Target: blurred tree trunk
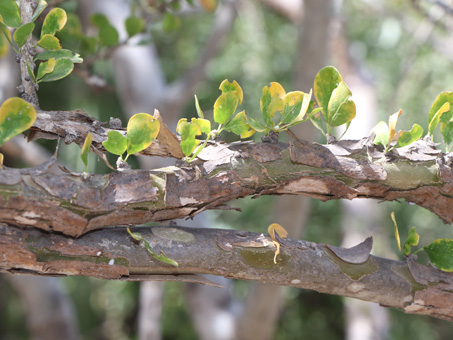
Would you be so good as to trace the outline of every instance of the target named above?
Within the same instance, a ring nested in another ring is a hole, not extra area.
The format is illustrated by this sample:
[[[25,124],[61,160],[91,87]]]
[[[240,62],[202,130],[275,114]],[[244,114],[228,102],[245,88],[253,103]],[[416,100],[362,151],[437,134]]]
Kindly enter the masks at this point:
[[[376,112],[376,99],[374,87],[366,77],[365,71],[359,68],[360,61],[353,59],[349,52],[349,43],[345,34],[343,20],[348,20],[337,15],[333,24],[335,28],[330,47],[332,56],[333,64],[337,66],[354,95],[357,111],[357,115],[344,138],[349,139],[354,139],[367,133],[373,128],[373,124],[377,121]],[[389,327],[388,310],[380,306],[359,300],[344,298],[344,305],[346,320],[345,331],[347,340],[380,340],[389,338]],[[372,234],[375,239],[379,238],[379,233],[371,231],[377,230],[380,224],[379,211],[378,202],[367,200],[353,201],[343,200],[342,205],[344,211],[342,221],[343,239],[342,246],[349,247],[359,242]],[[375,240],[378,244],[382,242]]]
[[[293,88],[307,92],[313,87],[313,80],[318,70],[325,66],[328,59],[328,47],[332,6],[332,1],[305,0],[302,15],[295,13],[291,18],[303,17],[299,25],[298,56],[293,79]],[[239,319],[238,330],[238,339],[244,340],[265,339],[272,339],[283,305],[282,291],[283,287],[275,285],[260,283],[253,283],[243,313],[247,317]],[[276,198],[272,221],[283,225],[292,237],[300,237],[306,220],[309,215],[311,201],[307,198],[287,195]],[[310,141],[314,140],[314,128],[308,124],[301,124],[292,130],[305,140]]]

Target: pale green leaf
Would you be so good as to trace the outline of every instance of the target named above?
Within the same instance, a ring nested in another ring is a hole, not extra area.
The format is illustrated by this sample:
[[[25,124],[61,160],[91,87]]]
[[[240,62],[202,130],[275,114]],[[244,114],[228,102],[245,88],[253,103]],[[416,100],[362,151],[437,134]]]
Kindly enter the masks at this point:
[[[228,92],[219,96],[214,105],[214,120],[219,124],[226,124],[230,119],[237,107],[239,102],[239,98],[236,92]]]
[[[123,155],[126,150],[127,146],[127,139],[120,132],[116,131],[108,131],[107,134],[108,137],[107,141],[102,142],[102,144],[107,151],[111,153],[119,156]]]
[[[14,33],[13,38],[15,42],[18,46],[20,49],[25,44],[27,40],[30,36],[35,26],[34,23],[31,22],[26,24],[19,27]]]
[[[437,239],[427,246],[423,248],[428,254],[430,260],[433,265],[439,269],[448,272],[453,272],[453,239]]]

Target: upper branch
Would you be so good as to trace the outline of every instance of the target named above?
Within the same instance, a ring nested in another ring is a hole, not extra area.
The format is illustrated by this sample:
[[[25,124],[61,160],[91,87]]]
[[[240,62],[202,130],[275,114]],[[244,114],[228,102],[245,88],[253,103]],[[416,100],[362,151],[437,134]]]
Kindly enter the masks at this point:
[[[370,145],[368,139],[357,141],[343,141],[325,146],[301,141],[285,144],[239,142],[230,144],[210,144],[199,154],[199,163],[152,170],[133,170],[127,172],[84,176],[72,173],[48,173],[49,164],[33,169],[5,169],[0,172],[0,222],[4,222],[62,232],[68,235],[79,236],[89,231],[113,225],[125,225],[190,217],[207,209],[224,208],[226,203],[233,199],[253,195],[293,194],[307,196],[325,201],[335,199],[372,198],[385,201],[404,199],[429,209],[447,223],[453,223],[452,197],[453,191],[453,175],[450,168],[451,160],[427,142],[419,141],[408,147],[398,149],[387,155]]]

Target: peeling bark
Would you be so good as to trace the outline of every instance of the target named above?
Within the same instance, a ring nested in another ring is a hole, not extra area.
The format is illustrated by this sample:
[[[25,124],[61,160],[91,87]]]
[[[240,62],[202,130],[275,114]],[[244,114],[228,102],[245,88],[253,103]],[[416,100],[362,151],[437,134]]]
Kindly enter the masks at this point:
[[[415,203],[433,212],[446,223],[453,223],[453,210],[449,208],[453,203],[453,176],[451,172],[449,156],[443,154],[428,142],[420,141],[387,155],[369,143],[368,138],[358,141],[343,141],[327,145],[297,141],[290,144],[253,143],[211,144],[200,153],[198,163],[189,165],[181,162],[178,166],[152,170],[135,170],[105,175],[65,173],[56,174],[48,172],[52,161],[36,168],[26,169],[4,169],[0,171],[0,221],[21,226],[31,226],[49,231],[56,231],[73,236],[79,236],[90,231],[114,225],[126,225],[191,217],[207,209],[226,208],[225,204],[232,199],[253,195],[289,194],[307,196],[324,201],[335,199],[371,198],[386,201],[401,199]]]
[[[180,274],[187,281],[187,275],[200,274],[210,274],[315,290],[319,292],[352,297],[403,310],[407,313],[424,314],[453,321],[453,274],[440,271],[417,263],[411,258],[406,262],[390,260],[370,255],[364,263],[346,263],[325,245],[287,238],[275,265],[273,261],[275,247],[270,239],[262,234],[240,231],[199,228],[168,227],[136,228],[156,252],[162,251],[180,264],[178,268],[155,260],[147,253],[142,244],[138,244],[129,237],[124,228],[114,228],[95,231],[77,239],[57,234],[49,234],[34,228],[25,229],[0,224],[0,272],[27,273],[52,276],[81,275],[107,279],[134,280],[152,280],[156,274],[159,280],[168,275],[170,280],[177,280]]]

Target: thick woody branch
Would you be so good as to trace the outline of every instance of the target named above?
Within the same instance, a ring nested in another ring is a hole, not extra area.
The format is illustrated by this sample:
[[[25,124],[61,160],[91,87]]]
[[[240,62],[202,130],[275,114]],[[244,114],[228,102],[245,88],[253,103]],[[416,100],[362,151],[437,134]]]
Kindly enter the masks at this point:
[[[0,222],[58,231],[71,236],[79,236],[89,231],[115,225],[141,224],[151,221],[163,221],[193,216],[207,209],[224,208],[227,201],[252,195],[276,195],[287,194],[308,196],[319,200],[369,198],[387,201],[402,199],[415,203],[433,212],[448,224],[453,222],[452,198],[453,188],[453,176],[450,166],[450,159],[432,146],[429,142],[420,141],[386,156],[370,144],[368,138],[358,141],[343,141],[325,146],[320,144],[297,141],[290,144],[254,143],[210,144],[200,153],[198,163],[188,165],[181,162],[180,166],[153,170],[134,170],[106,175],[63,173],[57,174],[47,172],[53,161],[33,169],[5,169],[0,171]]]
[[[133,228],[134,232],[140,232],[143,238],[147,240],[155,252],[163,251],[167,256],[178,262],[179,266],[175,267],[153,259],[146,251],[142,244],[137,243],[129,236],[124,228],[105,229],[93,232],[76,239],[61,235],[46,233],[33,228],[25,229],[0,224],[0,271],[6,272],[56,276],[81,275],[107,279],[134,280],[181,280],[209,284],[196,274],[212,274],[238,279],[244,279],[314,290],[320,292],[356,298],[403,310],[407,313],[424,314],[453,321],[453,275],[417,263],[412,260],[404,262],[385,259],[369,255],[373,241],[369,238],[356,247],[346,249],[286,238],[275,265],[274,258],[275,247],[270,239],[261,234],[242,231],[179,227],[175,226],[146,228]]]

